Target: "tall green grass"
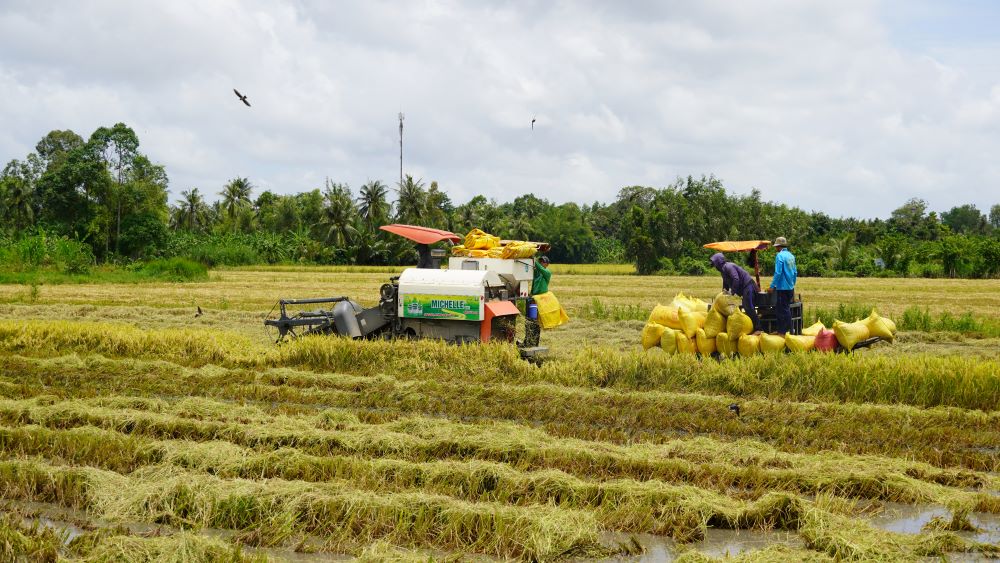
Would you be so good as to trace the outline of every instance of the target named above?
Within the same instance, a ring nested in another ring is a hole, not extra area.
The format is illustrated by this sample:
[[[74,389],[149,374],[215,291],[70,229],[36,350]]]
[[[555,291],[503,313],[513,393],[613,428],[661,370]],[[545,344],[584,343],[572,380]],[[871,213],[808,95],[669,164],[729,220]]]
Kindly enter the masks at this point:
[[[641,306],[632,304],[620,305],[608,305],[598,298],[593,298],[590,304],[576,309],[574,316],[584,319],[593,320],[608,320],[612,321],[635,320],[646,320],[649,316],[649,311]]]
[[[937,314],[931,313],[929,308],[914,305],[907,308],[901,316],[892,318],[900,331],[949,332],[977,338],[993,338],[1000,337],[1000,323],[994,319],[978,317],[971,312],[956,314],[948,312]],[[836,309],[830,309],[807,307],[805,311],[803,321],[807,325],[819,320],[827,327],[832,327],[834,320],[850,322],[868,317],[872,310],[878,310],[874,306],[855,303],[840,303]]]

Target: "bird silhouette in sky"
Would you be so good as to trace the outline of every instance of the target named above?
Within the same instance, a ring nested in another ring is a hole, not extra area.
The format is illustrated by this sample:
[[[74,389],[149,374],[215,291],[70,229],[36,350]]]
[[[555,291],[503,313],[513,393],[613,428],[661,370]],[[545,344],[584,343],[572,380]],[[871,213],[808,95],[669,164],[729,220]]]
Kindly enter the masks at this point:
[[[234,88],[233,90],[236,95],[247,107],[251,107],[251,104],[247,101],[247,96],[242,94],[237,90]]]
[[[536,122],[536,118],[534,116],[533,119],[531,121],[531,129],[533,130],[535,122]]]

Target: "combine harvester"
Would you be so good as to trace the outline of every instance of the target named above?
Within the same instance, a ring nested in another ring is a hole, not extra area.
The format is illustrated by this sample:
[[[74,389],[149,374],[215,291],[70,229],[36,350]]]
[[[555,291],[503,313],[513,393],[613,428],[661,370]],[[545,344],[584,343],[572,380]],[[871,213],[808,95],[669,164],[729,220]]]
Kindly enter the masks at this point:
[[[277,330],[276,341],[311,334],[340,335],[353,338],[382,338],[437,339],[456,344],[493,341],[514,342],[518,317],[522,315],[517,303],[525,303],[530,296],[534,270],[534,258],[509,259],[482,257],[450,257],[446,269],[439,269],[444,250],[434,250],[431,255],[433,268],[408,268],[381,286],[378,306],[367,308],[346,296],[304,299],[280,299],[263,323]],[[462,237],[451,232],[419,226],[394,224],[379,228],[408,239],[419,245],[427,245],[443,241],[460,242]],[[547,347],[519,347],[522,358],[538,362],[546,351]],[[288,307],[332,304],[332,308],[289,313]],[[547,243],[533,243],[543,253],[550,247]]]

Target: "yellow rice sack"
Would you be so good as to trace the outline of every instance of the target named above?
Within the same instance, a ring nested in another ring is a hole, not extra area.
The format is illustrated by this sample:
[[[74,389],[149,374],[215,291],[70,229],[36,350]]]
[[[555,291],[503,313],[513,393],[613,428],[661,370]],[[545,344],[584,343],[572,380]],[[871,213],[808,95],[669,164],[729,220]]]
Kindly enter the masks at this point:
[[[870,337],[870,333],[868,328],[863,322],[845,323],[836,319],[832,327],[838,342],[843,349],[852,350],[857,343]]]
[[[678,352],[677,345],[677,339],[676,337],[679,332],[664,326],[660,339],[660,348],[666,353],[672,355]]]
[[[716,343],[716,336],[709,337],[703,328],[696,330],[695,340],[698,351],[702,356],[708,356],[715,352],[717,348]]]
[[[706,318],[703,327],[707,338],[714,338],[718,333],[726,331],[726,318],[713,308],[706,314]]]
[[[894,340],[894,332],[890,327],[885,318],[878,315],[874,308],[868,318],[858,322],[863,323],[869,330],[870,336],[874,337],[876,336],[884,339],[890,341]]]
[[[644,350],[648,350],[656,346],[660,345],[662,335],[667,328],[662,325],[650,322],[646,324],[641,333],[641,340]]]
[[[492,258],[502,258],[503,248],[501,247],[492,247],[487,252],[487,257]]]
[[[826,328],[824,324],[820,321],[818,321],[811,326],[802,329],[802,335],[813,336],[818,335],[820,331]]]
[[[682,331],[675,331],[676,335],[676,341],[677,353],[680,354],[688,353],[693,354],[697,352],[696,344],[693,340],[688,338]]]
[[[737,351],[741,357],[749,357],[760,352],[759,346],[760,344],[760,337],[756,335],[744,335],[738,340],[737,347]]]
[[[529,258],[533,256],[537,253],[537,246],[528,242],[512,242],[502,246],[502,251],[501,258],[506,259],[514,259]]]
[[[894,337],[895,336],[897,332],[897,327],[893,320],[887,317],[883,317],[881,318],[885,321],[889,328]]]
[[[453,256],[467,256],[467,251],[464,245],[456,245],[451,248],[451,252]]]
[[[678,330],[682,328],[679,319],[677,307],[673,304],[669,305],[665,305],[657,304],[654,308],[650,315],[649,322],[654,322]]]
[[[811,351],[815,345],[816,336],[812,335],[796,335],[788,333],[785,337],[785,343],[789,350],[793,352],[804,352]]]
[[[681,292],[676,295],[673,301],[681,307],[693,312],[706,312],[710,309],[709,304],[697,298],[688,296]]]
[[[716,347],[717,351],[720,355],[725,357],[732,356],[736,351],[736,343],[730,340],[728,334],[723,332],[718,334],[716,337]]]
[[[760,342],[759,349],[764,355],[782,353],[785,348],[785,338],[779,335],[763,334],[760,337]]]
[[[753,332],[753,323],[749,316],[738,309],[727,318],[726,331],[733,342],[738,341],[740,337]]]
[[[690,312],[683,309],[678,309],[678,318],[683,331],[688,338],[694,338],[698,329],[703,327],[706,321],[707,313],[705,312]]]
[[[569,317],[552,292],[551,291],[532,296],[538,307],[538,320],[543,329],[551,329],[562,325],[569,321]],[[657,345],[658,341],[652,345]]]
[[[477,228],[472,230],[465,236],[464,246],[470,250],[488,250],[493,248],[499,246],[500,239]]]
[[[712,308],[723,316],[727,317],[738,309],[738,305],[743,301],[739,297],[728,294],[723,291],[716,295],[713,301]]]

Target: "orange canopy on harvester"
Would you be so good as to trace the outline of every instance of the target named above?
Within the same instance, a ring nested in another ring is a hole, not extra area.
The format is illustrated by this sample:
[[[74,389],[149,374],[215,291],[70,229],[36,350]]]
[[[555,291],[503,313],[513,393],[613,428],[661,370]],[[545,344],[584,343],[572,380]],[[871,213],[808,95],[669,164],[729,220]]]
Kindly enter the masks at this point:
[[[397,224],[383,225],[379,229],[396,234],[420,244],[430,244],[444,240],[450,240],[457,243],[463,238],[451,232],[437,229],[413,225]]]
[[[752,240],[748,241],[722,241],[705,244],[703,248],[707,248],[726,252],[749,251],[754,250],[763,250],[770,247],[771,242],[766,240]]]

